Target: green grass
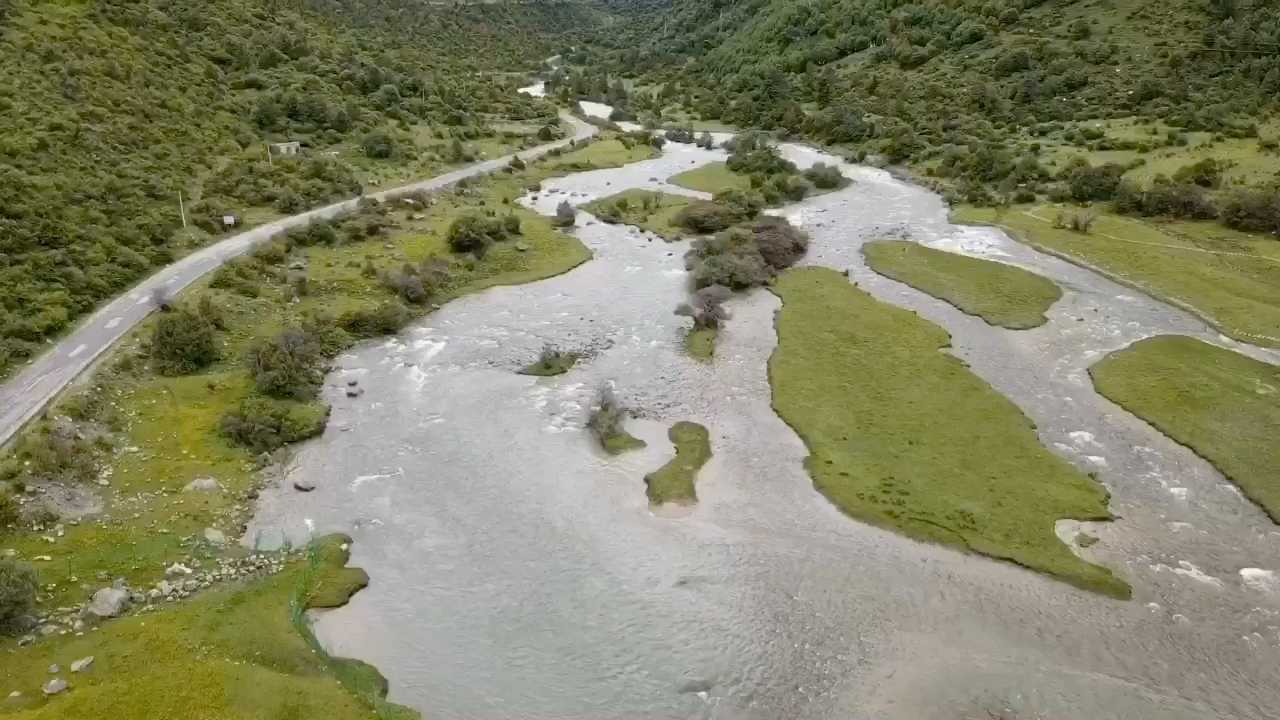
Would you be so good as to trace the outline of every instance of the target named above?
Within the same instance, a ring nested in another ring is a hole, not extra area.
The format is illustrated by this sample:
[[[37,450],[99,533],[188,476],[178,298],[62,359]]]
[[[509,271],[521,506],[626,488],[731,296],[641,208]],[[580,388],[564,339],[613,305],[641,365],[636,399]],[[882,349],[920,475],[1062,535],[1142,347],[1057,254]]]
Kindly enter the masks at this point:
[[[546,377],[562,375],[570,370],[576,363],[579,358],[578,353],[568,352],[556,352],[552,354],[545,353],[538,360],[523,367],[518,372],[525,375]]]
[[[1118,281],[1195,313],[1224,334],[1237,339],[1271,347],[1280,347],[1280,243],[1269,238],[1232,231],[1208,222],[1146,222],[1105,213],[1099,216],[1089,235],[1052,227],[1055,211],[1051,206],[1017,207],[1004,212],[998,209],[963,206],[953,211],[955,221],[996,225],[1035,247],[1100,270]]]
[[[1047,278],[1008,264],[933,249],[912,241],[886,240],[865,243],[863,252],[870,267],[877,272],[949,303],[967,314],[978,316],[990,324],[1015,330],[1033,328],[1046,323],[1044,312],[1063,295],[1060,288]]]
[[[1241,354],[1185,336],[1167,335],[1145,339],[1111,354],[1089,369],[1095,386],[1101,394],[1154,426],[1161,432],[1207,459],[1278,523],[1280,518],[1280,367],[1258,361]]]
[[[672,218],[693,201],[683,196],[638,189],[629,189],[592,202],[582,208],[606,222],[617,222],[635,226],[658,235],[669,241],[679,240],[683,231],[672,223]]]
[[[614,168],[643,160],[650,159],[658,155],[657,149],[648,144],[634,143],[629,147],[611,133],[602,132],[599,138],[583,147],[546,159],[546,167],[553,172],[584,171],[588,170]]]
[[[385,683],[373,668],[357,661],[332,659],[320,649],[304,623],[307,607],[337,607],[368,582],[362,570],[344,567],[349,555],[340,545],[351,539],[332,535],[317,541],[317,549],[310,559],[294,556],[280,573],[258,580],[230,584],[204,593],[192,601],[167,604],[163,611],[135,615],[106,623],[100,629],[10,653],[0,665],[5,695],[20,690],[21,697],[0,700],[0,707],[17,719],[95,720],[106,717],[157,720],[220,718],[230,720],[276,720],[280,718],[324,718],[328,720],[365,720],[371,717],[407,719],[419,717],[415,711],[385,702]],[[39,687],[53,677],[46,669],[55,662],[64,668],[59,675],[70,682],[69,691],[46,700]],[[72,660],[91,655],[95,660],[88,673],[69,673]]]
[[[832,269],[812,268],[789,271],[772,286],[784,303],[777,321],[778,346],[768,365],[775,409],[806,443],[810,452],[805,464],[819,490],[839,508],[859,520],[900,531],[912,537],[952,545],[1030,568],[1081,587],[1125,599],[1130,587],[1107,569],[1080,561],[1054,534],[1058,519],[1110,520],[1106,492],[1099,484],[1042,446],[1029,419],[1014,405],[967,369],[960,359],[938,351],[950,345],[948,333],[911,312],[877,301]]]
[[[693,422],[681,421],[671,427],[667,436],[675,444],[676,456],[661,468],[645,477],[646,491],[651,504],[658,505],[669,503],[688,505],[697,503],[695,484],[698,472],[712,456],[707,428]]]
[[[732,189],[747,190],[751,188],[750,179],[746,176],[730,171],[724,162],[715,162],[671,176],[667,181],[674,185],[703,192],[714,193]]]
[[[646,447],[646,442],[633,436],[624,430],[620,429],[618,431],[605,436],[600,437],[601,446],[607,454],[616,456],[631,450],[637,450]]]
[[[703,361],[710,361],[714,358],[717,335],[717,330],[713,328],[704,328],[689,331],[685,339],[686,352],[695,359]]]

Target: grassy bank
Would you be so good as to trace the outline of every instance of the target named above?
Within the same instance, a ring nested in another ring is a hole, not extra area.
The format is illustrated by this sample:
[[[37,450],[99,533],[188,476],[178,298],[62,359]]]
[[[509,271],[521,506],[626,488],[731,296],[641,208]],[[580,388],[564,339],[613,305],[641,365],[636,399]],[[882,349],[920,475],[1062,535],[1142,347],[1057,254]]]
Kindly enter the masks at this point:
[[[805,463],[817,486],[835,505],[856,519],[897,530],[916,538],[953,545],[1040,571],[1078,586],[1122,598],[1129,596],[1129,586],[1107,569],[1080,561],[1054,534],[1055,521],[1065,518],[1097,520],[1110,518],[1105,489],[1065,461],[1045,450],[1022,411],[966,369],[959,359],[938,351],[951,343],[946,332],[912,313],[875,300],[833,270],[817,268],[788,271],[773,287],[784,303],[777,322],[779,344],[768,365],[775,410],[805,441],[811,453]]]
[[[329,720],[418,717],[417,712],[385,702],[385,683],[374,668],[354,660],[334,660],[321,651],[306,627],[305,611],[312,607],[337,607],[368,582],[363,571],[346,567],[348,537],[332,536],[317,541],[314,554],[292,557],[280,572],[250,584],[229,586],[207,592],[192,601],[173,604],[163,610],[112,621],[96,631],[57,642],[44,642],[10,656],[0,667],[6,695],[15,690],[22,694],[0,702],[16,718],[96,719],[111,716],[141,720],[206,717],[264,720],[271,718],[325,718]],[[53,677],[47,667],[58,663],[71,687],[65,692],[46,700],[39,688]],[[92,655],[94,662],[86,673],[70,673],[71,661]]]
[[[639,143],[623,142],[612,132],[602,130],[598,140],[582,148],[547,158],[540,166],[547,172],[554,174],[620,167],[624,165],[656,157],[660,152],[651,145]]]
[[[1090,374],[1098,391],[1174,440],[1185,445],[1213,464],[1276,522],[1280,522],[1280,378],[1280,368],[1186,336],[1165,335],[1146,339],[1111,354],[1090,368]]]
[[[714,358],[716,342],[718,333],[716,328],[699,328],[690,330],[686,336],[685,342],[686,352],[695,359],[703,361],[710,361]]]
[[[682,196],[639,189],[629,189],[587,204],[582,208],[605,222],[632,225],[661,236],[668,241],[679,240],[682,230],[671,222],[673,217],[691,203],[691,199]]]
[[[747,190],[751,188],[750,178],[744,175],[730,171],[724,162],[714,162],[673,176],[667,180],[668,183],[693,190],[711,193],[715,193],[733,189]]]
[[[870,267],[877,272],[949,303],[966,313],[980,317],[989,324],[1017,330],[1037,327],[1047,321],[1044,312],[1063,295],[1057,285],[1042,276],[1008,264],[937,250],[909,241],[877,241],[864,244],[863,252]]]
[[[1020,206],[1005,210],[964,206],[953,211],[955,221],[991,224],[1005,229],[1019,239],[1072,260],[1099,269],[1155,297],[1192,310],[1224,334],[1244,341],[1280,348],[1280,247],[1273,239],[1233,231],[1209,222],[1148,222],[1105,213],[1099,216],[1088,234],[1053,227],[1057,210],[1048,206]]]
[[[91,383],[59,400],[46,419],[25,429],[9,468],[41,467],[33,485],[64,484],[99,496],[103,512],[78,519],[36,515],[5,535],[2,545],[36,568],[43,593],[39,611],[74,606],[117,577],[144,591],[162,579],[164,568],[175,561],[208,563],[237,551],[202,541],[206,527],[236,537],[250,514],[259,482],[255,451],[232,442],[221,430],[224,416],[258,393],[248,360],[254,346],[285,328],[305,327],[323,317],[386,307],[398,295],[387,279],[405,275],[407,266],[435,274],[429,300],[405,301],[407,318],[424,315],[451,298],[497,285],[529,282],[562,273],[591,258],[582,243],[555,230],[548,220],[513,203],[528,186],[559,171],[537,164],[518,174],[497,174],[458,190],[375,207],[341,227],[334,242],[294,246],[281,254],[268,250],[201,281],[177,301],[190,307],[204,297],[220,314],[216,363],[186,375],[163,375],[153,369],[147,345],[159,314],[142,325],[118,346]],[[348,706],[323,694],[292,716],[284,712],[303,692],[281,690],[280,701],[271,700],[270,684],[229,663],[212,663],[200,675],[220,691],[204,705],[221,709],[213,717],[343,717]],[[490,214],[519,225],[480,257],[451,253],[448,237],[455,219]],[[72,653],[81,641],[63,625],[65,632],[41,640],[31,649],[17,649],[15,639],[3,640],[0,673],[15,678],[25,673],[36,653]],[[173,679],[149,666],[113,675],[111,681],[141,697],[164,698]],[[130,636],[112,634],[115,621],[94,634],[94,655],[133,652]],[[322,428],[326,407],[317,400],[274,400],[312,418]],[[256,603],[274,591],[253,585],[232,597],[251,614],[259,613]],[[165,623],[170,613],[186,612],[187,603],[166,603],[161,610],[145,615],[146,628]],[[273,657],[275,640],[263,635],[261,646],[251,646],[254,636],[246,631],[244,653]],[[218,490],[183,492],[184,487],[196,478],[215,478]],[[170,705],[157,701],[156,708],[175,710],[167,716],[189,717],[190,701]],[[562,154],[571,162],[590,163],[594,157],[588,147]],[[331,676],[308,681],[337,688]],[[85,437],[80,442],[65,434],[67,427]],[[145,641],[147,647],[159,641],[148,629]],[[123,717],[144,717],[140,711],[116,713]],[[29,503],[39,503],[43,495],[30,494]],[[343,234],[359,227],[359,238]]]
[[[675,446],[676,456],[661,468],[645,477],[647,496],[652,504],[676,503],[688,505],[697,502],[695,486],[698,471],[711,457],[708,429],[696,423],[683,421],[677,423],[670,428],[668,436]]]

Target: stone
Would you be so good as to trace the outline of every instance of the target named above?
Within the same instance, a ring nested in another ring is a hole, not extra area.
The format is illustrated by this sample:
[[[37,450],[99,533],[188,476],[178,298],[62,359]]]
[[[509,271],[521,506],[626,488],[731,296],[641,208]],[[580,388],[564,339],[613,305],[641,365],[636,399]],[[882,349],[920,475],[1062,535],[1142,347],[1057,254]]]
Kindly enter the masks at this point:
[[[72,673],[81,673],[91,668],[94,662],[94,656],[88,656],[83,658],[73,661],[70,667]]]
[[[292,483],[295,490],[302,492],[310,492],[315,489],[315,485],[309,481],[303,480],[297,480]]]
[[[19,646],[24,647],[28,646],[32,644],[37,640],[35,635],[28,634],[22,636],[19,640]]]
[[[206,542],[216,545],[221,545],[226,543],[227,539],[225,535],[222,531],[212,528],[206,528],[203,533],[203,536]]]
[[[60,666],[57,664],[53,664],[48,667],[48,672],[51,674],[56,674],[60,672]]]
[[[173,592],[173,586],[167,581],[162,581],[155,586],[155,590],[159,592],[160,595],[167,597]]]
[[[54,678],[42,686],[42,689],[45,695],[56,695],[66,690],[68,686],[67,681],[61,678]]]
[[[180,563],[175,563],[168,567],[165,572],[166,577],[183,576],[192,574],[193,570]]]
[[[352,378],[347,381],[347,385],[353,387],[357,385],[358,385],[358,379],[357,379]]]
[[[350,398],[354,398],[359,397],[363,394],[363,389],[359,388],[348,388],[346,391],[346,396]]]
[[[522,252],[526,252],[532,248],[526,243],[522,242],[518,242],[515,246],[515,250]]]
[[[21,697],[22,694],[21,691],[14,691],[9,694],[10,699],[11,698],[16,698]]]
[[[127,589],[110,587],[97,590],[84,613],[87,620],[99,620],[118,616],[127,610],[130,602],[131,594]]]
[[[183,487],[184,492],[199,491],[204,491],[210,492],[222,490],[220,484],[216,479],[211,477],[202,477],[193,480]]]
[[[39,630],[40,636],[49,636],[58,632],[60,628],[56,625],[50,624],[42,626]]]

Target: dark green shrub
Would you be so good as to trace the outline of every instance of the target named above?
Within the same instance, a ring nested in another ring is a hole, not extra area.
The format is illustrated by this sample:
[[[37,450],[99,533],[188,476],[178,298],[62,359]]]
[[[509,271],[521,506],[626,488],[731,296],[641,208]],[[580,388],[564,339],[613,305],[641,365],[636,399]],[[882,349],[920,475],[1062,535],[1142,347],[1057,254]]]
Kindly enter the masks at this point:
[[[311,399],[317,396],[323,379],[324,357],[317,339],[305,330],[290,327],[280,332],[276,337],[255,342],[249,353],[248,360],[257,390],[267,395],[278,398]]]
[[[19,502],[12,493],[6,490],[0,490],[0,531],[16,527],[21,522],[21,516]]]
[[[511,213],[503,217],[502,222],[502,230],[507,235],[520,235],[522,231],[521,221],[518,215]]]
[[[153,328],[150,349],[153,365],[158,372],[168,375],[188,374],[208,366],[219,358],[215,324],[211,320],[184,308],[160,314]]]
[[[1079,202],[1110,200],[1120,183],[1124,170],[1121,166],[1115,163],[1108,163],[1101,166],[1079,165],[1067,174],[1066,181],[1072,197]]]
[[[738,189],[720,191],[714,195],[714,202],[732,207],[739,211],[742,216],[748,218],[753,218],[766,206],[766,200],[759,191]]]
[[[503,240],[506,236],[503,223],[495,218],[486,217],[474,214],[467,214],[456,219],[452,222],[447,234],[447,240],[452,251],[460,253],[470,253],[481,259],[493,243]]]
[[[625,430],[624,423],[630,411],[618,401],[612,390],[606,387],[601,391],[597,405],[589,417],[587,426],[604,450],[610,454],[618,454],[627,450],[645,447],[645,442],[634,437]]]
[[[339,324],[345,331],[358,338],[369,338],[397,333],[408,323],[410,316],[406,307],[398,302],[391,302],[374,309],[349,311],[340,318]]]
[[[803,172],[803,176],[810,181],[815,188],[824,189],[832,189],[837,188],[844,184],[845,179],[837,167],[821,163],[817,163]]]
[[[793,266],[807,251],[809,240],[807,233],[793,226],[785,219],[772,216],[761,216],[754,221],[750,227],[760,254],[764,261],[772,268],[783,269]]]
[[[0,626],[9,626],[20,616],[27,614],[35,607],[38,585],[35,571],[31,566],[8,558],[0,558]]]
[[[766,284],[773,278],[773,271],[761,254],[752,231],[745,228],[732,228],[708,238],[702,238],[695,241],[686,257],[694,287],[699,289],[719,285],[738,290]]]
[[[1228,194],[1222,201],[1221,220],[1227,227],[1253,232],[1280,233],[1280,190],[1239,189]]]
[[[705,234],[719,232],[745,219],[746,214],[738,208],[729,205],[708,201],[695,201],[679,211],[672,219],[672,223],[691,233],[698,234]]]
[[[576,212],[572,205],[566,201],[562,201],[557,207],[555,215],[552,221],[553,225],[560,227],[573,227],[576,221]]]
[[[255,396],[245,399],[238,408],[224,415],[220,422],[220,430],[230,441],[258,453],[271,451],[286,444],[321,435],[328,420],[329,407],[319,403],[299,403]]]

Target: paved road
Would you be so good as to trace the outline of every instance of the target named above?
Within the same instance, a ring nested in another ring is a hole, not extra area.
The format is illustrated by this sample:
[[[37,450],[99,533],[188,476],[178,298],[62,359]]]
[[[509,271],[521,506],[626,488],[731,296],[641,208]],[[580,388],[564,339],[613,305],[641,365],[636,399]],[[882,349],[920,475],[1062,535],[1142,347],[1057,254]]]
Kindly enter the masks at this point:
[[[155,309],[151,299],[153,288],[163,288],[169,293],[175,293],[219,266],[226,260],[240,255],[285,229],[352,210],[358,200],[351,199],[262,225],[195,252],[157,272],[99,310],[73,332],[53,346],[0,388],[0,446],[4,445],[32,418],[39,414],[58,393],[90,366],[97,357]],[[379,200],[409,191],[439,189],[465,178],[495,171],[507,165],[512,156],[508,155],[477,164],[440,176],[368,195]],[[561,118],[575,127],[573,140],[585,139],[595,134],[597,128],[563,113]],[[572,141],[565,139],[518,153],[522,159],[533,159]]]

